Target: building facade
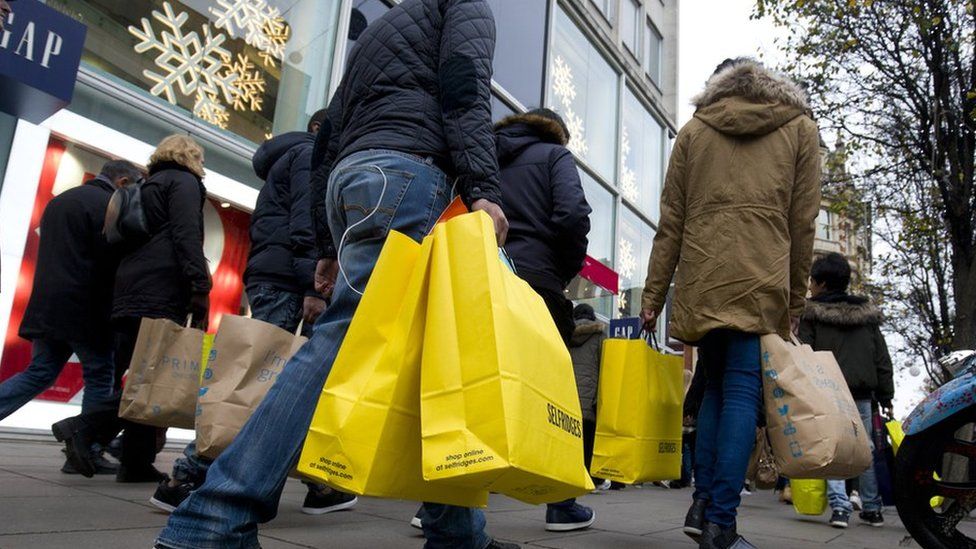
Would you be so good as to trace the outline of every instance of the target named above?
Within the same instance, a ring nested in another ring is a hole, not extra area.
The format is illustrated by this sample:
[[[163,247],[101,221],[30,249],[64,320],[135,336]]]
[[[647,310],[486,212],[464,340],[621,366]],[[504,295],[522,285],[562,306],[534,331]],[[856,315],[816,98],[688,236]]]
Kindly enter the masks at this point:
[[[0,380],[24,368],[29,360],[29,344],[15,335],[31,286],[39,220],[48,199],[96,174],[104,160],[121,157],[144,165],[156,143],[173,132],[192,136],[205,147],[209,203],[205,209],[206,251],[215,280],[213,326],[222,314],[246,310],[241,279],[248,248],[247,221],[261,185],[251,169],[251,156],[259,144],[272,135],[304,128],[311,114],[325,106],[339,82],[348,55],[362,31],[393,4],[393,0],[43,0],[46,5],[84,24],[88,30],[71,105],[38,125],[0,113],[0,267],[0,331],[5,337],[0,356]],[[659,209],[658,202],[671,140],[676,132],[678,0],[488,0],[495,14],[497,31],[492,103],[494,119],[543,105],[562,113],[575,136],[569,146],[577,157],[585,191],[593,210],[589,255],[619,274],[620,290],[613,296],[585,279],[573,283],[570,298],[593,303],[603,317],[636,316]],[[81,377],[74,366],[46,397],[66,401],[77,397]]]

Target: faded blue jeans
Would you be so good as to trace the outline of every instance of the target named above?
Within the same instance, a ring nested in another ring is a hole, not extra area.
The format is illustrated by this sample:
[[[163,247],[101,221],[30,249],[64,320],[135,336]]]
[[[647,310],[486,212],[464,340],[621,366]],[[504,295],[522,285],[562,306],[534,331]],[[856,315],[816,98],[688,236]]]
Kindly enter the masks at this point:
[[[0,420],[12,414],[54,384],[72,354],[77,354],[82,365],[84,388],[82,399],[82,412],[98,409],[112,401],[114,390],[114,376],[115,368],[112,349],[110,343],[102,346],[82,343],[73,343],[48,339],[35,339],[32,343],[32,359],[27,369],[0,383]]]
[[[340,274],[330,307],[316,322],[311,339],[293,357],[236,439],[211,466],[205,483],[177,508],[157,540],[160,547],[179,549],[253,549],[259,547],[257,524],[272,521],[288,474],[297,461],[322,388],[361,298],[350,286],[364,290],[389,230],[394,229],[420,241],[450,202],[450,186],[445,175],[431,161],[396,151],[375,150],[356,153],[340,161],[331,172],[327,201],[330,230],[337,244],[342,236],[346,236],[341,263],[350,284]],[[484,533],[485,517],[480,510],[425,503],[424,531],[429,549],[482,549],[491,541]],[[364,221],[383,197],[376,213]]]
[[[704,519],[725,528],[735,526],[736,511],[741,499],[740,494],[744,484],[749,458],[755,443],[755,431],[762,405],[762,383],[760,369],[760,336],[728,330],[715,330],[706,335],[701,342],[700,349],[706,380],[706,388],[698,417],[695,456],[695,499],[708,500]]]
[[[862,510],[867,511],[880,511],[884,507],[879,493],[878,484],[874,470],[873,463],[859,476],[859,491],[862,501]],[[833,511],[843,511],[849,514],[854,510],[846,490],[846,480],[828,480],[827,485],[828,502]],[[873,454],[874,450],[874,440],[870,435],[873,431],[872,400],[857,400],[856,404]]]

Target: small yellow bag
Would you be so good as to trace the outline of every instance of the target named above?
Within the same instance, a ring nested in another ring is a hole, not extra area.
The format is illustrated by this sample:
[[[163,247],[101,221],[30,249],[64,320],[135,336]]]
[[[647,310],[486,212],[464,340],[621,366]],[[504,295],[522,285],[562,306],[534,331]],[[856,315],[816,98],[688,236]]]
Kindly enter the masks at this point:
[[[683,357],[665,355],[654,350],[643,340],[606,339],[603,346],[597,404],[596,432],[591,469],[593,476],[630,484],[641,482],[678,479],[681,475],[683,378]]]
[[[896,455],[905,436],[902,426],[902,422],[894,420],[886,421],[886,427],[894,454]],[[942,496],[933,496],[930,501],[931,508],[937,508],[943,505],[945,498]],[[937,473],[933,473],[934,480],[941,481],[940,477]]]
[[[424,481],[421,468],[420,371],[426,310],[430,241],[421,246],[402,234],[390,232],[324,387],[299,462],[299,473],[344,491],[364,495],[441,503],[469,507],[487,506],[487,491],[432,484]]]
[[[793,505],[797,513],[804,515],[817,516],[822,515],[827,508],[828,503],[827,496],[827,485],[826,480],[820,479],[790,479],[790,485],[792,493]]]
[[[421,379],[421,412],[423,439],[423,478],[448,485],[482,489],[501,493],[531,504],[555,502],[586,493],[594,488],[583,462],[581,411],[570,356],[541,297],[505,266],[499,258],[492,222],[482,211],[460,216],[434,228],[427,316]]]

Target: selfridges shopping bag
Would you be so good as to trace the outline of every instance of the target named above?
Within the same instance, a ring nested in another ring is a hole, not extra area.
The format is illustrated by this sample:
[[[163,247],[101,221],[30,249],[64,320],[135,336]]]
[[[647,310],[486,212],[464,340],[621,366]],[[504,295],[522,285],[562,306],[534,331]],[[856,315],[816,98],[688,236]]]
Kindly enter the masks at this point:
[[[593,486],[583,464],[581,411],[570,356],[541,297],[500,260],[491,219],[481,212],[460,216],[434,228],[421,383],[421,407],[424,477],[429,480],[501,493],[532,504],[560,501],[588,492]]]
[[[642,340],[606,339],[603,346],[598,394],[596,432],[591,469],[593,476],[629,484],[681,478],[683,378],[683,358],[659,353]]]
[[[802,515],[817,516],[822,515],[826,509],[828,504],[826,480],[821,479],[791,479],[790,484],[794,509],[797,513]]]
[[[868,437],[872,435],[865,431],[855,404],[839,366],[830,352],[814,352],[809,346],[785,341],[776,334],[762,336],[762,372],[768,436],[781,474],[790,478],[824,479],[856,477],[870,465],[872,458]]]
[[[432,484],[424,481],[421,470],[420,395],[420,372],[426,309],[430,241],[421,246],[402,234],[391,232],[374,269],[319,400],[299,462],[299,473],[344,491],[371,496],[433,502],[470,507],[487,506],[487,492]]]
[[[142,318],[140,327],[121,400],[119,416],[137,423],[162,427],[193,428],[199,385],[204,332],[193,328],[181,326],[167,319],[154,319]]]
[[[213,460],[231,443],[263,399],[289,359],[308,340],[266,322],[234,315],[224,315],[213,343],[204,373],[197,404],[196,427],[197,452]]]

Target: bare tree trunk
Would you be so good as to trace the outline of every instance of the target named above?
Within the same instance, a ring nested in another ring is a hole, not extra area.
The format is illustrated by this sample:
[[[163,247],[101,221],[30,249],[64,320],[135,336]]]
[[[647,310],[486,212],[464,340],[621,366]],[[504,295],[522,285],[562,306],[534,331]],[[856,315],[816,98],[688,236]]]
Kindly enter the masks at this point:
[[[954,291],[955,305],[954,334],[951,349],[956,350],[965,350],[976,349],[976,270],[972,261],[955,261],[954,270]]]

